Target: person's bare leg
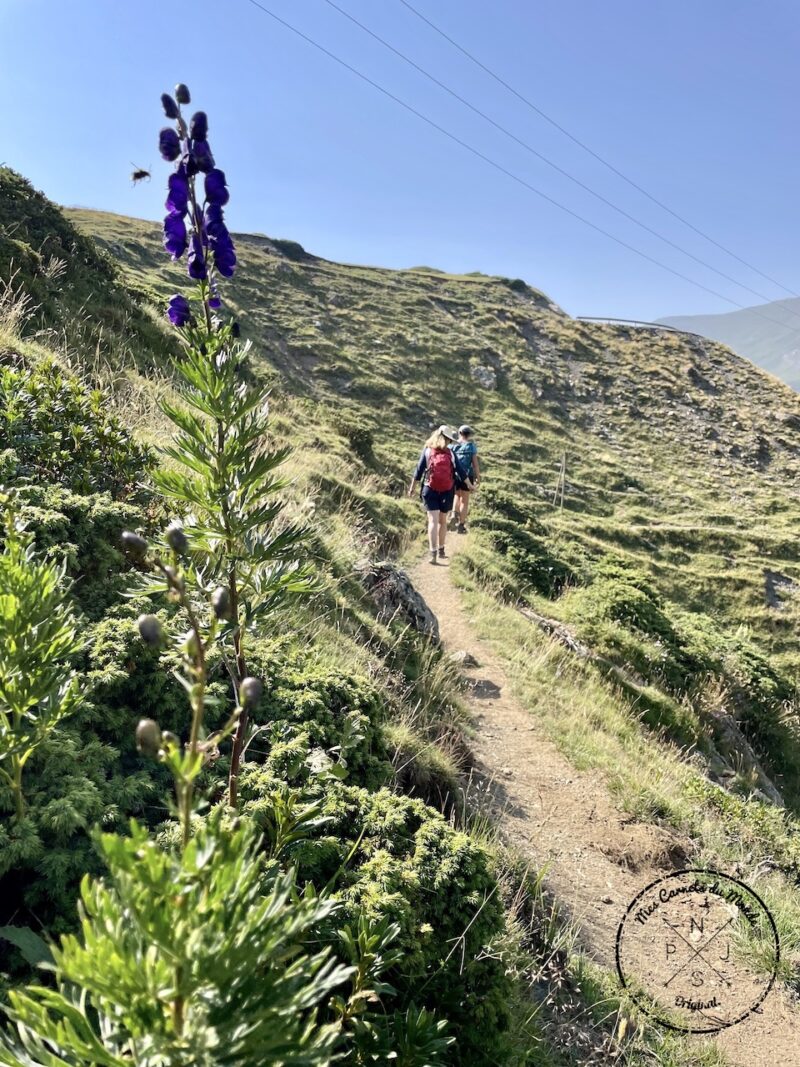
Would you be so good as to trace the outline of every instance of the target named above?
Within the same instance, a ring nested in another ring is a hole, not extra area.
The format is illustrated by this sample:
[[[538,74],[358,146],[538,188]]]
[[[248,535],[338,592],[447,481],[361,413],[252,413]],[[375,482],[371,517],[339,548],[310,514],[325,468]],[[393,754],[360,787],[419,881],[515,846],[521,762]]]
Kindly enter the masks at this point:
[[[427,511],[429,548],[432,552],[436,552],[438,545],[438,537],[440,522],[440,517],[441,513],[438,511]]]
[[[455,494],[453,512],[456,524],[461,523],[461,510],[463,493],[458,489]]]
[[[440,555],[443,554],[446,540],[448,513],[443,511],[439,513],[438,545]]]
[[[460,523],[466,526],[470,503],[470,493],[466,491],[459,495],[461,495]]]

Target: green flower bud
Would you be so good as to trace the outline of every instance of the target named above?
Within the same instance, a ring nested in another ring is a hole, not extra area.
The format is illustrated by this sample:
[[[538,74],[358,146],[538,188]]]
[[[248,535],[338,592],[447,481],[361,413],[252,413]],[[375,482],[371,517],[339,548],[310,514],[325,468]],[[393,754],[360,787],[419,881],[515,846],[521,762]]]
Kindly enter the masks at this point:
[[[136,739],[136,746],[139,752],[148,757],[157,758],[161,747],[162,735],[158,723],[152,719],[141,719],[137,726],[135,735]]]
[[[184,634],[183,643],[183,648],[187,656],[191,659],[195,659],[198,655],[199,649],[197,638],[194,630],[190,629]]]
[[[137,624],[140,636],[146,643],[152,646],[157,646],[161,643],[163,635],[161,624],[157,617],[151,614],[143,614],[138,619]]]
[[[121,536],[121,541],[123,549],[128,556],[135,560],[144,560],[148,547],[148,543],[146,539],[140,535],[134,532],[125,530]]]
[[[188,540],[181,524],[173,520],[167,528],[165,532],[165,538],[170,547],[178,554],[184,554],[188,547]]]
[[[211,603],[215,616],[219,619],[228,619],[231,615],[231,600],[228,588],[223,586],[219,586],[213,592],[211,598]]]
[[[240,702],[243,707],[252,708],[258,705],[263,694],[263,685],[261,681],[254,677],[247,677],[241,682],[240,693]]]

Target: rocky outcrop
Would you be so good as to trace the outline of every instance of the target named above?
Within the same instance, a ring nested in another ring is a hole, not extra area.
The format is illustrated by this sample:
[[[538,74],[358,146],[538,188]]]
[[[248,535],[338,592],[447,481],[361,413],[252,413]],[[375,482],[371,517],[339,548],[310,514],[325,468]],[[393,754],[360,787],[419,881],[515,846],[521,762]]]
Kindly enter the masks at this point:
[[[471,368],[471,375],[483,389],[494,390],[497,388],[497,374],[493,367],[483,365],[479,365]]]
[[[727,786],[730,782],[743,774],[749,777],[753,782],[755,795],[761,799],[783,807],[784,801],[778,790],[763,769],[752,747],[733,717],[723,709],[713,709],[708,714],[712,726],[717,759],[712,761],[712,772],[717,771],[713,775],[720,784]]]
[[[377,607],[379,619],[384,622],[398,618],[438,643],[439,633],[438,621],[423,597],[417,592],[406,572],[387,561],[362,560],[354,566],[360,580]]]

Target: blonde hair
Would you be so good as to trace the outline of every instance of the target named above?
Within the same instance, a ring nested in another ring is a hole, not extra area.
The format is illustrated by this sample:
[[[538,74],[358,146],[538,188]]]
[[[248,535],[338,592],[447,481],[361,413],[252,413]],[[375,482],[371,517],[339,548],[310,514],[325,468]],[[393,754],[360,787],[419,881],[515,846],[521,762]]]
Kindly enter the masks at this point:
[[[448,448],[448,440],[442,432],[438,429],[432,433],[425,444],[425,448],[444,450]]]

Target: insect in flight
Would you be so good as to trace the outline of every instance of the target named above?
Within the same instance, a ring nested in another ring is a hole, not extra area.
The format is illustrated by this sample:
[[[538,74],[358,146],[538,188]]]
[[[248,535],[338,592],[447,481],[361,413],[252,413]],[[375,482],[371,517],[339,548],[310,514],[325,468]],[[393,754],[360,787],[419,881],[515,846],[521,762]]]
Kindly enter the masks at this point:
[[[149,181],[151,176],[149,170],[138,168],[135,164],[131,164],[134,168],[131,177],[132,184],[135,185],[139,182],[145,180]]]

